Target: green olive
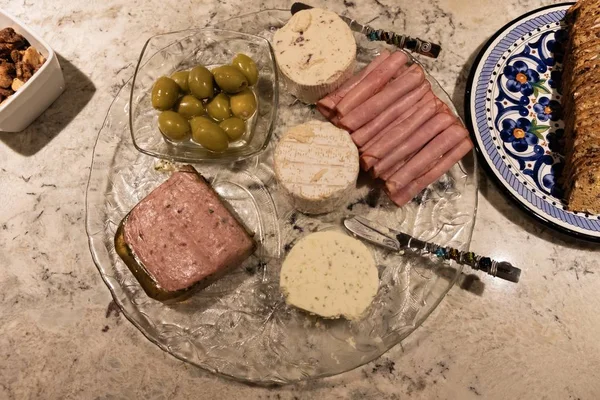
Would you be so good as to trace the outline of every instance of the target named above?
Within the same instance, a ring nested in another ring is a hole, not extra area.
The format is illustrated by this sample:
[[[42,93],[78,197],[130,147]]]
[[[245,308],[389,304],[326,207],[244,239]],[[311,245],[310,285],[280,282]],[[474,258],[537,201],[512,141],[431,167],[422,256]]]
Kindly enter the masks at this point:
[[[221,89],[227,93],[237,93],[245,89],[248,85],[248,80],[244,74],[237,68],[229,65],[225,65],[215,68],[213,71],[214,77],[216,82]]]
[[[252,116],[255,112],[257,108],[257,104],[256,99],[254,94],[251,90],[247,89],[240,93],[231,96],[230,101],[230,105],[232,113],[237,117],[246,120]]]
[[[193,140],[209,150],[216,152],[224,152],[228,147],[228,137],[221,127],[219,127],[214,121],[209,123],[199,123],[192,134]]]
[[[231,117],[230,101],[228,96],[222,93],[216,96],[207,104],[206,109],[209,116],[218,121],[222,121],[230,117]]]
[[[189,119],[195,116],[202,115],[206,113],[202,101],[198,99],[192,95],[185,95],[178,102],[175,110],[185,118]]]
[[[163,111],[172,108],[178,98],[180,88],[174,80],[163,76],[156,81],[152,89],[151,100],[154,108]]]
[[[161,132],[168,138],[175,141],[179,141],[186,138],[190,131],[190,125],[186,119],[179,114],[173,111],[164,111],[159,115],[158,120],[158,125]]]
[[[175,81],[178,85],[180,88],[182,92],[187,93],[189,92],[189,70],[186,70],[182,71],[178,71],[174,73],[171,75],[171,79]]]
[[[197,66],[189,72],[189,88],[192,94],[199,99],[204,99],[212,97],[213,93],[213,76],[209,70],[203,66]]]
[[[255,62],[248,56],[244,54],[240,53],[233,58],[232,65],[240,70],[247,79],[249,86],[253,86],[257,82],[258,78],[258,70]]]
[[[190,128],[191,126],[191,131],[192,133],[198,129],[201,125],[212,124],[214,124],[214,121],[207,117],[201,116],[196,116],[189,120]]]
[[[246,123],[241,119],[236,117],[232,117],[222,121],[219,125],[227,135],[230,141],[234,141],[239,139],[245,132],[246,128]]]

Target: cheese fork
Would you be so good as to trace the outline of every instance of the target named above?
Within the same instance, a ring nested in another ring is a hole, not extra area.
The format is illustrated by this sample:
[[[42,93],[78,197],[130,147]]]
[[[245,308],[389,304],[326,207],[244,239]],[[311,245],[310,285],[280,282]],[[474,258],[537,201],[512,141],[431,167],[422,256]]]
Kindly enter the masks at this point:
[[[472,252],[465,252],[452,248],[444,247],[431,243],[422,241],[409,235],[386,227],[375,222],[359,216],[346,218],[344,221],[344,225],[348,231],[360,238],[376,245],[398,252],[407,249],[424,255],[429,254],[445,260],[453,260],[461,264],[466,265],[475,270],[479,270],[485,272],[490,275],[512,282],[517,283],[520,278],[521,270],[504,261],[496,261],[489,258],[480,256]]]

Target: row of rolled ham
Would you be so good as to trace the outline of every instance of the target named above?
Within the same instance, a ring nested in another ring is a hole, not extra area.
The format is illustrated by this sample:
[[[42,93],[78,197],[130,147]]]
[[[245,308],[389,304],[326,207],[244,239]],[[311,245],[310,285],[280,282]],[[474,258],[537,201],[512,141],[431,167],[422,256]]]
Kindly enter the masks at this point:
[[[317,103],[317,109],[335,125],[348,131],[359,150],[361,167],[376,177],[384,180],[386,191],[393,202],[399,206],[407,203],[429,185],[438,179],[474,147],[468,136],[468,132],[447,106],[433,94],[422,67],[416,64],[409,65],[406,53],[382,51],[372,62],[337,89]]]

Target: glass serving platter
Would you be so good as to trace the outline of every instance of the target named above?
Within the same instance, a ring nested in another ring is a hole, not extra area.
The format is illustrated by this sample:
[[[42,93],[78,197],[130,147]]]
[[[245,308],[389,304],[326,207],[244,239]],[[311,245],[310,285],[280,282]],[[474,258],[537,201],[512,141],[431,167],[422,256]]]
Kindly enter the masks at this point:
[[[308,216],[295,212],[275,181],[272,166],[272,153],[278,139],[288,128],[313,118],[323,119],[316,110],[297,101],[280,87],[279,109],[274,136],[266,150],[258,156],[231,165],[194,164],[255,233],[260,249],[241,266],[184,302],[167,305],[147,297],[136,280],[115,252],[113,241],[118,224],[134,205],[168,177],[168,172],[177,165],[137,152],[132,143],[127,122],[131,80],[120,90],[110,108],[96,142],[87,193],[87,229],[92,256],[104,280],[124,315],[151,341],[174,356],[204,369],[243,381],[261,384],[280,384],[338,374],[372,361],[405,338],[423,322],[453,285],[462,266],[411,254],[394,254],[367,244],[374,254],[380,274],[380,287],[376,297],[364,318],[359,321],[325,320],[288,306],[279,290],[279,269],[286,254],[298,239],[311,232],[328,229],[342,230],[342,217],[360,215],[391,227],[398,228],[420,239],[465,250],[469,247],[477,204],[477,178],[473,157],[467,157],[410,203],[402,208],[397,208],[374,181],[361,175],[356,189],[345,205],[335,212],[321,216]],[[290,15],[288,10],[266,10],[217,23],[220,28],[255,34],[270,39],[274,31],[285,23]],[[358,66],[363,66],[375,56],[382,45],[358,38]],[[436,94],[454,110],[450,99],[433,78],[428,77]]]

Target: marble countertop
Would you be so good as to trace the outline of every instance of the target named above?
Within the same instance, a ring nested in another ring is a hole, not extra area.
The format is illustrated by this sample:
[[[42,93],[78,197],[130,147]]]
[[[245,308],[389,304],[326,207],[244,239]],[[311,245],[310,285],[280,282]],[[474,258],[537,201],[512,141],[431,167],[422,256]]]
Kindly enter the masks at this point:
[[[479,274],[463,276],[428,320],[401,344],[373,363],[336,377],[277,388],[253,387],[223,379],[178,361],[145,339],[119,312],[91,259],[84,227],[84,197],[94,141],[113,96],[130,75],[145,40],[155,33],[193,27],[263,8],[285,8],[291,4],[282,0],[124,1],[0,0],[0,7],[18,17],[47,40],[58,53],[69,88],[28,130],[18,134],[0,134],[0,399],[46,398],[51,399],[179,399],[322,399],[479,398],[594,399],[600,394],[600,341],[596,338],[600,325],[600,260],[598,246],[572,239],[540,225],[509,202],[487,178],[481,173],[478,214],[471,250],[510,261],[524,270],[521,282],[515,285]],[[374,25],[440,42],[444,48],[440,59],[426,65],[462,109],[465,80],[478,49],[493,32],[518,15],[552,1],[428,0],[423,2],[382,0],[327,1],[328,8]],[[325,1],[312,0],[313,5],[325,5]]]

